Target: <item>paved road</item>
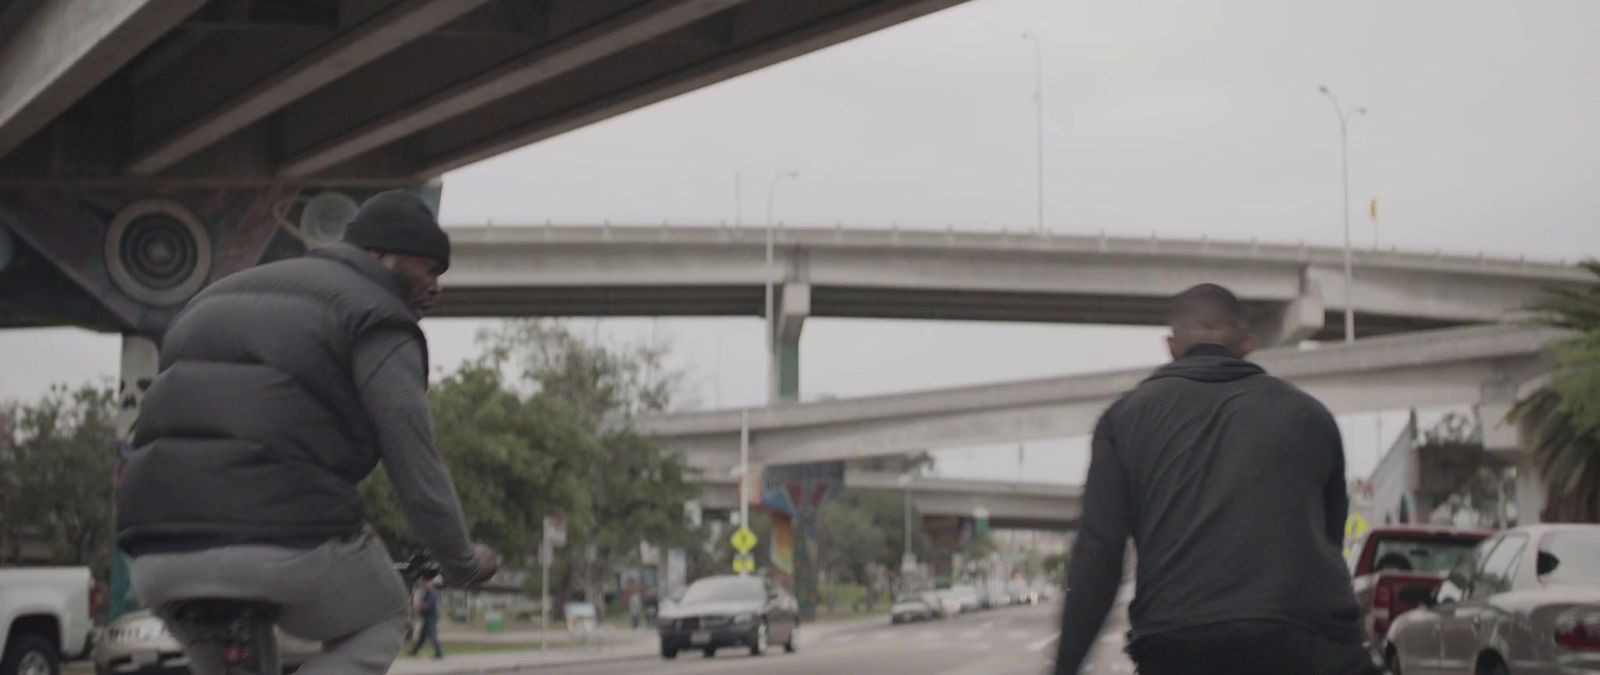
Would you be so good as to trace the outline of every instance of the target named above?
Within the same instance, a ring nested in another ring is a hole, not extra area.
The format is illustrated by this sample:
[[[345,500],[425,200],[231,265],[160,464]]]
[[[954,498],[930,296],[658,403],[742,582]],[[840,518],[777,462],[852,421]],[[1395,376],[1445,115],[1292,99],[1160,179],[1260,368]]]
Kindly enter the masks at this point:
[[[984,611],[947,620],[894,626],[887,622],[851,631],[836,632],[812,638],[802,628],[802,641],[797,654],[770,653],[761,657],[752,657],[744,650],[728,650],[709,660],[694,654],[682,654],[674,662],[656,659],[552,668],[541,672],[564,675],[687,675],[733,673],[756,675],[799,675],[863,673],[878,675],[1039,675],[1047,671],[1054,653],[1058,617],[1055,605]]]
[[[684,653],[672,662],[652,656],[586,664],[550,665],[526,672],[554,675],[842,675],[860,673],[879,675],[1041,675],[1049,672],[1055,653],[1060,607],[1058,602],[1039,606],[1009,608],[964,615],[953,619],[895,626],[888,623],[853,623],[846,626],[805,626],[798,654],[783,654],[781,647],[761,657],[749,657],[747,650],[729,649],[708,660],[695,653]],[[1131,675],[1135,670],[1122,651],[1123,635],[1127,629],[1125,604],[1117,603],[1082,675]],[[480,673],[486,664],[475,664],[468,658],[426,663],[451,673]],[[87,664],[79,663],[68,669],[67,673],[92,673]],[[1127,586],[1118,601],[1126,601],[1132,588]]]

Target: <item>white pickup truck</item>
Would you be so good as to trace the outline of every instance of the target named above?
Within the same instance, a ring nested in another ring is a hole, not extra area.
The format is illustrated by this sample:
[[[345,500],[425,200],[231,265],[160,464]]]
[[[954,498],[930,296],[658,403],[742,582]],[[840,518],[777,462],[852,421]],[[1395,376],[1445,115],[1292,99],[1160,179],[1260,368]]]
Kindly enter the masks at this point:
[[[93,625],[90,606],[91,577],[88,569],[83,567],[18,567],[0,569],[0,675],[54,675],[59,672],[61,660],[85,656],[88,649]]]

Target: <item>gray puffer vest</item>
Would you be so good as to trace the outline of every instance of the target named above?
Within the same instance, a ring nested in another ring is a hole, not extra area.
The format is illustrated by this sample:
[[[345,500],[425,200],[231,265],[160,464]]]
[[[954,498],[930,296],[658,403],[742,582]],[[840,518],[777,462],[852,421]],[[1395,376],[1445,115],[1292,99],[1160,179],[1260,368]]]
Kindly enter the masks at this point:
[[[233,274],[198,293],[172,322],[162,342],[160,371],[142,403],[134,439],[136,450],[126,463],[116,494],[117,543],[132,554],[194,550],[244,543],[313,547],[326,540],[359,533],[364,520],[356,485],[374,469],[380,457],[369,416],[361,404],[352,373],[352,350],[361,337],[379,329],[402,329],[424,338],[391,273],[363,250],[342,244],[312,250],[304,257],[272,263]]]

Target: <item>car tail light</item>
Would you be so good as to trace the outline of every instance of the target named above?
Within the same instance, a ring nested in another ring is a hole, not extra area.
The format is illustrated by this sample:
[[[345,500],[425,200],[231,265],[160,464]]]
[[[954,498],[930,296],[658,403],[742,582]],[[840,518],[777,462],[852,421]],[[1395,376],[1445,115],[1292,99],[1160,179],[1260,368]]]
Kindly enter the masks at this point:
[[[1563,647],[1576,650],[1600,650],[1600,613],[1592,613],[1578,616],[1557,623],[1555,638],[1556,642]]]
[[[1391,613],[1393,598],[1393,588],[1386,583],[1380,583],[1374,590],[1374,606],[1373,610],[1374,628],[1376,634],[1381,636],[1387,633],[1392,617]]]
[[[104,604],[103,598],[95,581],[91,578],[88,583],[88,591],[87,595],[89,606],[89,615],[96,618],[101,616],[101,611]]]

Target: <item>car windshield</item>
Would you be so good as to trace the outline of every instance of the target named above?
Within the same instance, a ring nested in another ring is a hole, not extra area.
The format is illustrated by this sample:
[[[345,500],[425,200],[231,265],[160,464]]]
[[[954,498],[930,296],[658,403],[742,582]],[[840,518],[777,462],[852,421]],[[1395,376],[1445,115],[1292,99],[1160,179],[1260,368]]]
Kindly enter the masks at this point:
[[[1538,565],[1541,581],[1548,584],[1600,584],[1600,530],[1562,531],[1549,534],[1541,541]]]
[[[731,577],[701,579],[695,582],[689,587],[681,602],[686,605],[700,603],[731,602],[762,602],[765,598],[764,586],[759,579]]]
[[[1385,538],[1377,541],[1372,560],[1372,571],[1409,571],[1445,574],[1449,572],[1461,558],[1479,544],[1478,540],[1434,538]]]
[[[924,597],[920,595],[914,595],[912,596],[902,596],[895,599],[895,604],[914,603],[924,603]]]

